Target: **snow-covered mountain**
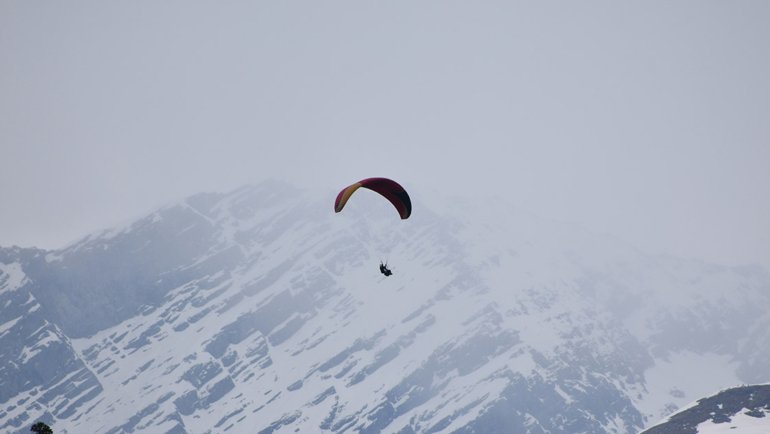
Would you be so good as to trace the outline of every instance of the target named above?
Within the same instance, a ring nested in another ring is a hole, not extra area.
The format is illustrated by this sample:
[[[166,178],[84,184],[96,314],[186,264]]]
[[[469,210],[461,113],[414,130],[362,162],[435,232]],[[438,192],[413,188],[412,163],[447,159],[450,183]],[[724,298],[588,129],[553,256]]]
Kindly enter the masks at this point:
[[[765,434],[770,433],[770,391],[770,385],[741,386],[722,391],[713,396],[701,399],[685,409],[676,413],[663,422],[647,430],[642,434]]]
[[[414,209],[411,219],[402,222],[388,203],[369,191],[359,191],[341,214],[332,213],[333,194],[320,198],[274,181],[224,194],[200,194],[125,226],[91,236],[58,251],[15,248],[0,249],[0,432],[26,432],[37,419],[49,423],[56,433],[291,433],[295,432],[484,433],[510,432],[633,433],[658,421],[680,407],[715,390],[741,383],[767,382],[770,371],[770,276],[760,268],[729,268],[693,261],[649,256],[611,238],[591,234],[575,226],[548,221],[493,200],[441,201],[412,190]],[[379,259],[389,260],[395,275],[385,279],[378,271]]]

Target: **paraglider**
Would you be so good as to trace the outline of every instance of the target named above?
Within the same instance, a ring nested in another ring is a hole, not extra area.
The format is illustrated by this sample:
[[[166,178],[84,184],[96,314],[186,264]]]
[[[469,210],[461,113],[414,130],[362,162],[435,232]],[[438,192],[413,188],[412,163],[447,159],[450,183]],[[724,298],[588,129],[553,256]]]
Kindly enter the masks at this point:
[[[392,271],[387,267],[387,263],[385,264],[384,265],[381,261],[379,268],[380,268],[380,271],[383,275],[388,276],[392,275]]]
[[[378,193],[390,202],[396,209],[402,220],[410,217],[412,209],[411,199],[406,191],[401,185],[394,181],[386,178],[375,177],[362,180],[346,187],[339,192],[335,201],[335,213],[340,213],[354,192],[360,188],[366,188]],[[388,268],[387,263],[380,262],[379,268],[381,273],[387,277],[392,275],[392,271]]]

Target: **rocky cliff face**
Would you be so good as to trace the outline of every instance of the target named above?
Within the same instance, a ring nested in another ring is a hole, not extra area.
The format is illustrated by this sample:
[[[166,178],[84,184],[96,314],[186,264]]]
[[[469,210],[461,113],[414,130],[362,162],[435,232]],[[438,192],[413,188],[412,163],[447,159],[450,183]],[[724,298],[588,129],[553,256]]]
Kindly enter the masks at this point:
[[[319,199],[279,183],[267,183],[226,194],[200,194],[124,227],[94,235],[60,251],[0,248],[0,431],[25,432],[36,419],[49,423],[56,432],[143,433],[363,432],[367,433],[488,432],[636,432],[682,405],[721,387],[770,377],[770,344],[770,279],[762,269],[735,269],[676,259],[650,257],[616,241],[541,219],[494,202],[453,202],[419,206],[429,200],[416,195],[413,217],[405,221],[374,195],[358,194],[340,215],[331,212],[332,197]],[[385,279],[376,269],[380,259],[389,259],[395,274]]]
[[[665,421],[647,430],[642,434],[693,434],[704,433],[719,434],[723,433],[744,434],[758,434],[770,432],[770,385],[753,385],[731,388],[720,392],[712,396],[701,399],[687,408],[671,416]]]

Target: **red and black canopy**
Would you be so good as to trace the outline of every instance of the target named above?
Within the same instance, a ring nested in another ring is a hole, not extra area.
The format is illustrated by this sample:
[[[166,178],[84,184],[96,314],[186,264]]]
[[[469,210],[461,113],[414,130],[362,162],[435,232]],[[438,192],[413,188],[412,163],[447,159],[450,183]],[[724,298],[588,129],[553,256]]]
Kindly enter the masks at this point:
[[[402,219],[407,219],[411,214],[412,207],[410,197],[404,188],[396,182],[386,178],[376,177],[374,178],[368,178],[355,183],[343,189],[337,196],[335,203],[335,212],[340,212],[344,207],[351,196],[357,189],[362,187],[377,192],[391,202],[398,212]]]

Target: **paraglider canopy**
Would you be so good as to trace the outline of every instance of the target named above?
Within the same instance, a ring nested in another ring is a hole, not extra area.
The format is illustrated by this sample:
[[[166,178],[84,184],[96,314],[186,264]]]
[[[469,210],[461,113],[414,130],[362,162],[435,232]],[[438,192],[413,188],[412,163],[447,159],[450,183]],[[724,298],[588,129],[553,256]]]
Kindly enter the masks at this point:
[[[387,199],[395,207],[402,219],[407,219],[411,214],[412,207],[410,197],[404,188],[396,182],[386,178],[376,177],[362,180],[343,189],[337,196],[335,203],[335,212],[338,213],[342,210],[353,193],[361,187],[369,189],[378,193]]]

